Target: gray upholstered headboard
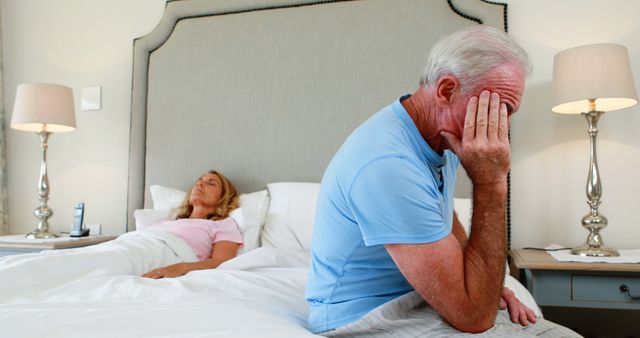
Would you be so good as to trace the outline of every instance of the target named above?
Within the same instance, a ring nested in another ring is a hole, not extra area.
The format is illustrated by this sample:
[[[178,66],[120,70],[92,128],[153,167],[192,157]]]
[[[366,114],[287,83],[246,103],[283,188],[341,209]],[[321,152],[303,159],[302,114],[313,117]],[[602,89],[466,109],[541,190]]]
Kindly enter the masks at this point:
[[[154,183],[187,190],[197,177],[207,169],[215,168],[226,174],[243,193],[264,189],[267,182],[300,181],[319,182],[326,166],[338,148],[353,129],[374,113],[402,95],[415,91],[430,47],[440,36],[480,21],[501,28],[505,27],[506,5],[484,0],[357,0],[335,1],[300,0],[182,0],[167,2],[165,14],[155,31],[134,41],[134,53],[127,222],[129,230],[133,228],[133,210],[149,205],[148,186]],[[468,196],[469,185],[463,173],[457,196]]]

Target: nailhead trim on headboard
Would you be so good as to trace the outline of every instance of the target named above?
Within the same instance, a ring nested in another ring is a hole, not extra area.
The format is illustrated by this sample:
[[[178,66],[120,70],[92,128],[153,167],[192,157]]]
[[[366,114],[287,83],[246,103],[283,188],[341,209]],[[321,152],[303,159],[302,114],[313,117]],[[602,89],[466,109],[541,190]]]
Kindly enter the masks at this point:
[[[507,196],[506,221],[507,225],[507,248],[510,249],[511,247],[511,172],[509,171],[507,178],[507,183],[508,187]],[[508,33],[508,5],[505,3],[501,3],[493,1],[487,0],[480,0],[486,3],[503,6],[503,13],[504,31]],[[457,14],[464,18],[478,23],[479,24],[483,24],[483,21],[480,19],[463,13],[453,5],[452,0],[446,0],[452,10]],[[511,133],[509,130],[509,140],[511,140]]]

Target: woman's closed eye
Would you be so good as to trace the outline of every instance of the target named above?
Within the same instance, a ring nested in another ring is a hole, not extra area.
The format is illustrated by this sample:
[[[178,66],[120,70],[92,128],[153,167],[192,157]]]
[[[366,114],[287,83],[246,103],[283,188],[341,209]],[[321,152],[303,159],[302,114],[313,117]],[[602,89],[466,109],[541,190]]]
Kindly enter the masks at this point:
[[[214,187],[218,184],[217,183],[215,180],[209,180],[197,179],[199,180],[195,183],[201,183],[209,186]]]

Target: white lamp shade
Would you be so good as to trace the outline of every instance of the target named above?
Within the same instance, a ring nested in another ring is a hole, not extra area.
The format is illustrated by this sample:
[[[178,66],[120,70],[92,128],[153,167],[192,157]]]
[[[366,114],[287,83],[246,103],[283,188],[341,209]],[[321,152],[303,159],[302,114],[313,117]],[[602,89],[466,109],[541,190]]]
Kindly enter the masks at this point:
[[[565,50],[555,55],[553,73],[553,105],[551,109],[555,113],[576,114],[590,111],[589,99],[595,99],[595,110],[604,112],[617,110],[629,107],[638,103],[636,91],[628,54],[626,46],[614,44],[594,44]]]
[[[11,123],[11,128],[19,130],[39,132],[43,131],[50,132],[68,132],[76,129],[74,105],[73,94],[71,88],[59,85],[49,84],[21,84],[17,88]]]

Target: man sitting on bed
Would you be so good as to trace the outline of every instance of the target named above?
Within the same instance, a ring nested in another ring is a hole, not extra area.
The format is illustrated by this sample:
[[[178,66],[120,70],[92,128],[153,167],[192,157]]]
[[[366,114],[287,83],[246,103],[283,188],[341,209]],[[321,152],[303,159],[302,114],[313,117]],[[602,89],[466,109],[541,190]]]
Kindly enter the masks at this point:
[[[450,326],[442,332],[484,332],[495,325],[499,307],[507,308],[514,326],[519,330],[537,321],[533,311],[520,303],[508,289],[503,289],[507,248],[505,222],[507,179],[510,164],[509,119],[518,109],[524,88],[524,78],[530,67],[526,52],[506,34],[488,26],[474,26],[444,38],[435,45],[430,53],[419,88],[411,95],[406,95],[374,115],[355,130],[338,151],[324,174],[318,199],[312,245],[312,260],[306,294],[310,306],[309,325],[311,330],[325,335],[358,334],[372,336],[381,331],[385,337],[391,332],[402,337],[409,336],[406,331],[398,333],[380,324],[385,318],[361,319],[375,308],[415,290]],[[453,211],[452,201],[457,167],[461,164],[473,183],[473,211],[471,235],[468,239]]]

